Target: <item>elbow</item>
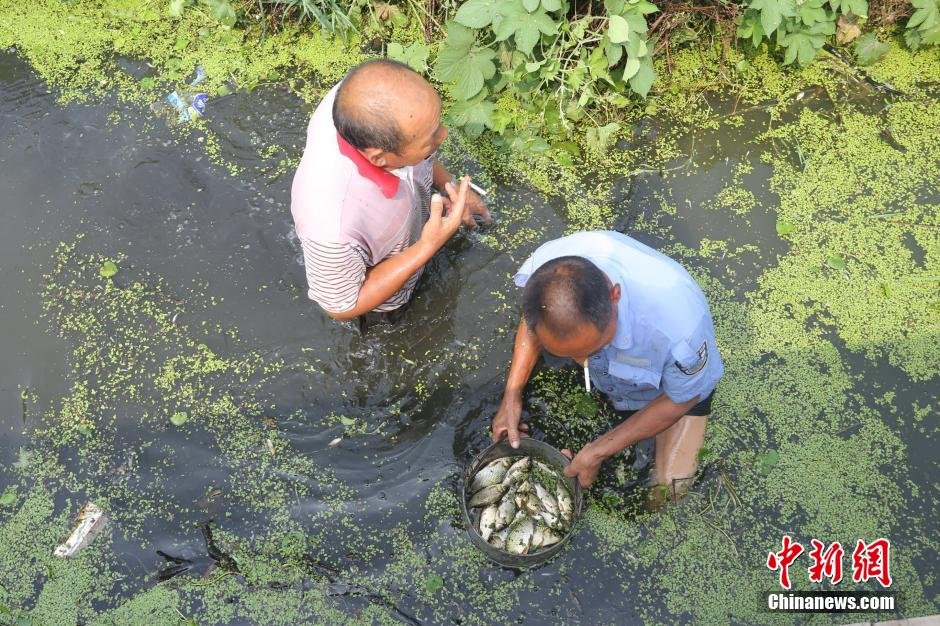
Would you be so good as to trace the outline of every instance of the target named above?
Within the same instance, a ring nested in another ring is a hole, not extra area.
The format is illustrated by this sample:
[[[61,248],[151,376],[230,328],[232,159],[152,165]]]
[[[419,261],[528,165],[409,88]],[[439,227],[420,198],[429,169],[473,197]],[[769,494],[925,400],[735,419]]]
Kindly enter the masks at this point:
[[[331,311],[327,309],[323,308],[323,310],[328,316],[337,321],[348,321],[352,319],[357,318],[359,315],[354,308],[346,311]]]

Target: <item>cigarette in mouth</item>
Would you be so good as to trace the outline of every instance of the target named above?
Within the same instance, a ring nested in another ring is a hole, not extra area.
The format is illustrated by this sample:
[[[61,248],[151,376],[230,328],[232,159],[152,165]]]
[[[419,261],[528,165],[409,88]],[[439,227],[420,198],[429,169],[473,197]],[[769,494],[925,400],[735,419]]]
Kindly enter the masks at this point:
[[[590,381],[589,368],[587,358],[584,362],[584,380],[586,392],[590,394],[591,386]]]

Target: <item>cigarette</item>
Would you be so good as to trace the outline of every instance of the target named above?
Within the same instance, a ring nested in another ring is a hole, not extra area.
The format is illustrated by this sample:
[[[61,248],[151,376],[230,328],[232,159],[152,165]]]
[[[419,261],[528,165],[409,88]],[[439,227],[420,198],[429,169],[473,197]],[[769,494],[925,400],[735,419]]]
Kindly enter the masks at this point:
[[[469,181],[469,187],[479,194],[481,196],[486,196],[487,192],[482,188],[471,181],[470,183]]]
[[[587,393],[590,393],[591,389],[588,361],[589,360],[585,359],[584,364],[584,375],[585,389]]]

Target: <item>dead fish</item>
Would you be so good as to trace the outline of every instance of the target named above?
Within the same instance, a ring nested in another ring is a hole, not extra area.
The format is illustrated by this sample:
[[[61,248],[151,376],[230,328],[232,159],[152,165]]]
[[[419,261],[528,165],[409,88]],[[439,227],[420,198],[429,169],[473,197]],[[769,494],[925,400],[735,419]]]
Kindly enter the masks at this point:
[[[540,524],[536,524],[534,530],[530,546],[530,550],[534,550],[541,547],[543,544],[543,539],[544,533],[547,529],[544,525]]]
[[[525,517],[511,526],[506,539],[505,550],[513,554],[526,554],[530,548],[532,537],[535,527],[534,523],[531,518]]]
[[[498,506],[497,517],[499,527],[502,528],[508,525],[514,517],[518,508],[515,502],[515,493],[507,493]]]
[[[542,539],[541,546],[544,548],[557,543],[562,540],[562,537],[553,530],[547,527],[543,532],[541,539]]]
[[[538,460],[534,460],[533,463],[536,469],[545,475],[550,476],[557,475],[558,471]]]
[[[556,529],[562,529],[562,524],[560,518],[548,511],[543,511],[533,516],[546,524],[549,528]]]
[[[474,494],[469,503],[469,508],[475,508],[492,504],[498,501],[506,490],[508,488],[500,484],[496,484],[482,489]]]
[[[506,474],[511,462],[509,458],[503,457],[492,462],[476,473],[471,482],[470,489],[470,493],[475,493],[482,489],[502,482]]]
[[[498,549],[504,549],[505,545],[509,532],[509,527],[507,527],[502,530],[497,532],[494,532],[489,539],[489,544]]]
[[[556,487],[555,493],[559,511],[560,514],[566,524],[571,524],[573,517],[573,502],[570,494],[565,486],[560,481]]]
[[[559,514],[559,507],[556,499],[540,482],[534,483],[535,494],[543,509],[551,513],[556,516]]]
[[[530,457],[522,457],[522,458],[513,463],[508,469],[502,482],[505,485],[516,483],[520,481],[526,477],[530,464]]]
[[[486,541],[487,541],[495,530],[498,520],[498,506],[495,504],[491,504],[482,511],[479,523],[479,529],[481,537]]]

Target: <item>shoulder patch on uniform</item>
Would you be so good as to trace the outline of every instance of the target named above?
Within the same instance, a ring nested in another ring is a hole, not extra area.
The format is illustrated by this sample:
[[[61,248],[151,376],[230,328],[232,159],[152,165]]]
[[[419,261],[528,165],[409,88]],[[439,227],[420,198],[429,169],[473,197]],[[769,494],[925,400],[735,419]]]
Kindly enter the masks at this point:
[[[708,357],[707,346],[707,342],[703,342],[703,343],[697,352],[698,360],[692,365],[688,367],[684,367],[681,363],[675,360],[675,365],[682,373],[688,376],[695,375],[703,369],[707,363]]]

